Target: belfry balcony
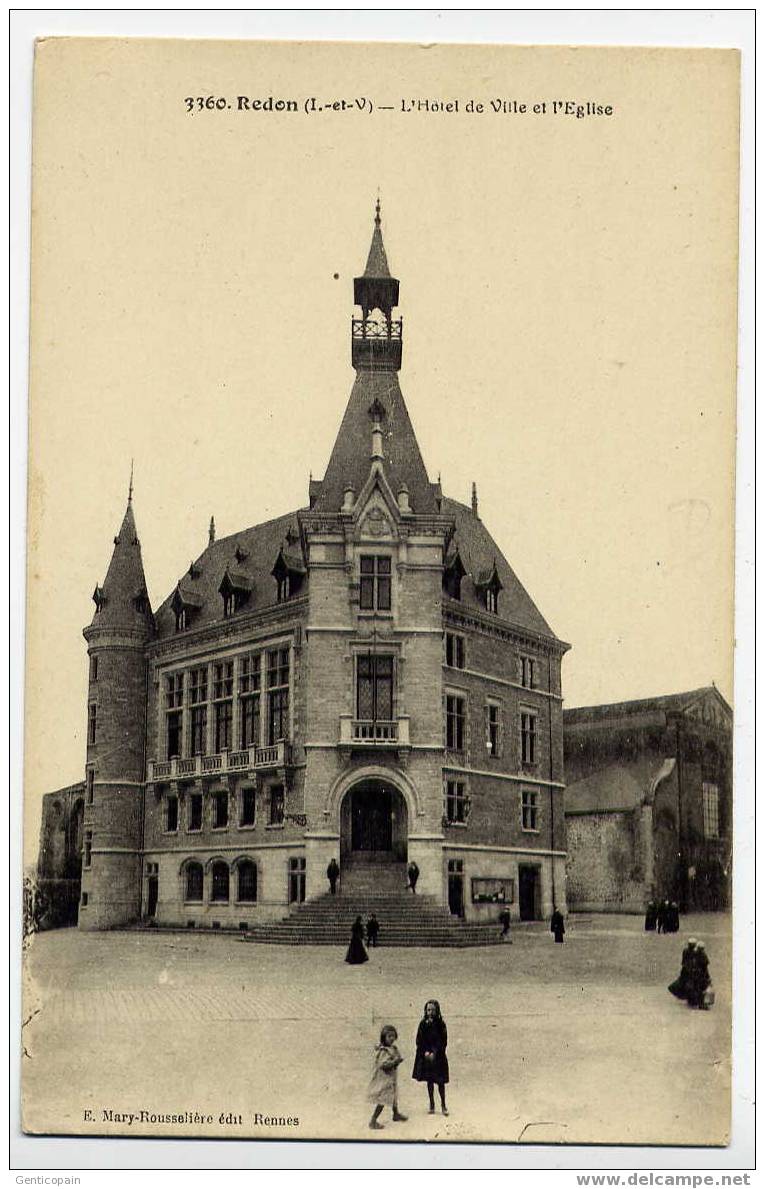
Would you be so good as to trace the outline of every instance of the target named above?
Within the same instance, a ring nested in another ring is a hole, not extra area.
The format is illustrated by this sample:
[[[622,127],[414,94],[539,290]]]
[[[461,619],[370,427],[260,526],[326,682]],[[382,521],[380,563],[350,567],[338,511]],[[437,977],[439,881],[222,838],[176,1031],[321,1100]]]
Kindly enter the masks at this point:
[[[148,783],[167,780],[190,780],[205,776],[215,776],[228,773],[246,773],[283,768],[291,763],[291,745],[284,739],[274,744],[264,747],[251,747],[234,751],[195,756],[187,758],[175,757],[162,761],[154,759],[149,761]]]
[[[378,367],[384,370],[400,370],[402,357],[402,319],[390,320],[385,318],[380,322],[368,318],[352,319],[352,366]]]
[[[339,743],[341,748],[409,751],[410,746],[409,717],[404,715],[392,720],[368,720],[356,719],[349,715],[340,715],[340,738]]]

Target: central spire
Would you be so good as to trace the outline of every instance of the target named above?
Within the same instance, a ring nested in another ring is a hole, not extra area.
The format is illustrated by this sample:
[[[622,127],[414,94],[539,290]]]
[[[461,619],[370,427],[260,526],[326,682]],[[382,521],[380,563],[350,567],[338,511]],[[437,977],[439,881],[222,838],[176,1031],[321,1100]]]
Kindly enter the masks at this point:
[[[364,274],[354,279],[354,302],[362,309],[362,318],[352,320],[352,360],[354,368],[386,371],[397,370],[401,367],[402,345],[402,319],[392,319],[392,309],[398,305],[399,281],[391,276],[382,236],[380,200],[378,196],[375,208],[374,229]]]

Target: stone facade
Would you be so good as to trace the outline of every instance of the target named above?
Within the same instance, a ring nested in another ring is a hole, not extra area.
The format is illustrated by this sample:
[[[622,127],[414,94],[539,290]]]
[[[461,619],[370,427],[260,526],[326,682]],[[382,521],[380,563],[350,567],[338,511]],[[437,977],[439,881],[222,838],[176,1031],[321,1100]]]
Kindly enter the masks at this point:
[[[683,911],[725,908],[730,901],[732,794],[732,712],[714,686],[689,692],[634,702],[566,710],[563,716],[566,772],[567,882],[569,908],[578,911],[643,912],[649,899],[676,899]]]
[[[389,273],[378,212],[367,267],[353,289],[363,317],[353,319],[351,342],[356,379],[324,478],[311,483],[305,508],[218,541],[211,523],[208,546],[154,614],[150,609],[130,502],[104,585],[95,589],[96,614],[86,632],[91,668],[85,821],[89,861],[83,870],[80,927],[106,928],[140,918],[196,927],[239,927],[283,917],[292,905],[327,891],[326,868],[333,856],[341,863],[341,887],[363,868],[404,884],[407,863],[419,866],[418,889],[470,920],[495,920],[504,901],[514,916],[540,917],[565,904],[561,658],[568,646],[557,640],[480,520],[475,489],[470,507],[449,499],[427,476],[398,382],[402,356],[401,322],[393,317],[400,285]]]
[[[34,892],[34,925],[41,930],[77,923],[81,886],[81,870],[83,855],[84,809],[86,789],[83,781],[44,795],[42,805],[40,840]]]

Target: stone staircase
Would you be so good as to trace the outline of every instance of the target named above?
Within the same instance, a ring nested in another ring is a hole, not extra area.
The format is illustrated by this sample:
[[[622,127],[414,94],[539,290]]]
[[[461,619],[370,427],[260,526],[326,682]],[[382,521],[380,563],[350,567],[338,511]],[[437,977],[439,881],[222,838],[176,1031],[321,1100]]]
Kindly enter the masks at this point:
[[[244,936],[249,941],[270,944],[300,944],[348,946],[352,922],[359,914],[365,924],[370,912],[376,913],[380,926],[378,945],[382,947],[462,947],[500,944],[499,924],[471,924],[451,915],[434,897],[406,891],[406,864],[365,864],[357,867],[344,866],[338,894],[333,897],[329,892],[292,908],[289,916],[279,921],[252,926]]]

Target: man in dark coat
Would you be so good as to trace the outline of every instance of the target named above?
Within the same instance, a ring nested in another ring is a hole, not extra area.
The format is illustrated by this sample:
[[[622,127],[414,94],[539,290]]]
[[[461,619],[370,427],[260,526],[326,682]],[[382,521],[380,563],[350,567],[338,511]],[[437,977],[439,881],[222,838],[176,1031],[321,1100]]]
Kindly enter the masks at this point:
[[[513,942],[510,936],[510,927],[511,917],[509,908],[505,906],[499,915],[499,920],[502,926],[501,935],[503,941],[509,943]]]
[[[369,946],[376,947],[380,927],[379,922],[374,912],[372,912],[369,917],[366,924],[366,930],[367,942]]]
[[[551,917],[550,930],[553,934],[556,943],[563,943],[563,936],[565,932],[564,918],[559,910],[555,908]]]
[[[409,865],[407,871],[409,883],[409,887],[414,895],[416,893],[416,885],[419,875],[419,867],[413,860]]]
[[[336,895],[336,886],[340,871],[339,865],[333,856],[328,866],[326,874],[329,881],[331,894]]]
[[[652,899],[648,904],[646,910],[644,926],[645,931],[655,931],[657,922],[657,905]]]
[[[665,931],[673,933],[678,932],[679,928],[679,907],[677,902],[671,902],[668,911],[668,920]]]
[[[697,941],[690,963],[688,979],[688,990],[687,1001],[689,1006],[704,1010],[708,1007],[705,1001],[705,993],[711,984],[708,959],[703,942]]]

